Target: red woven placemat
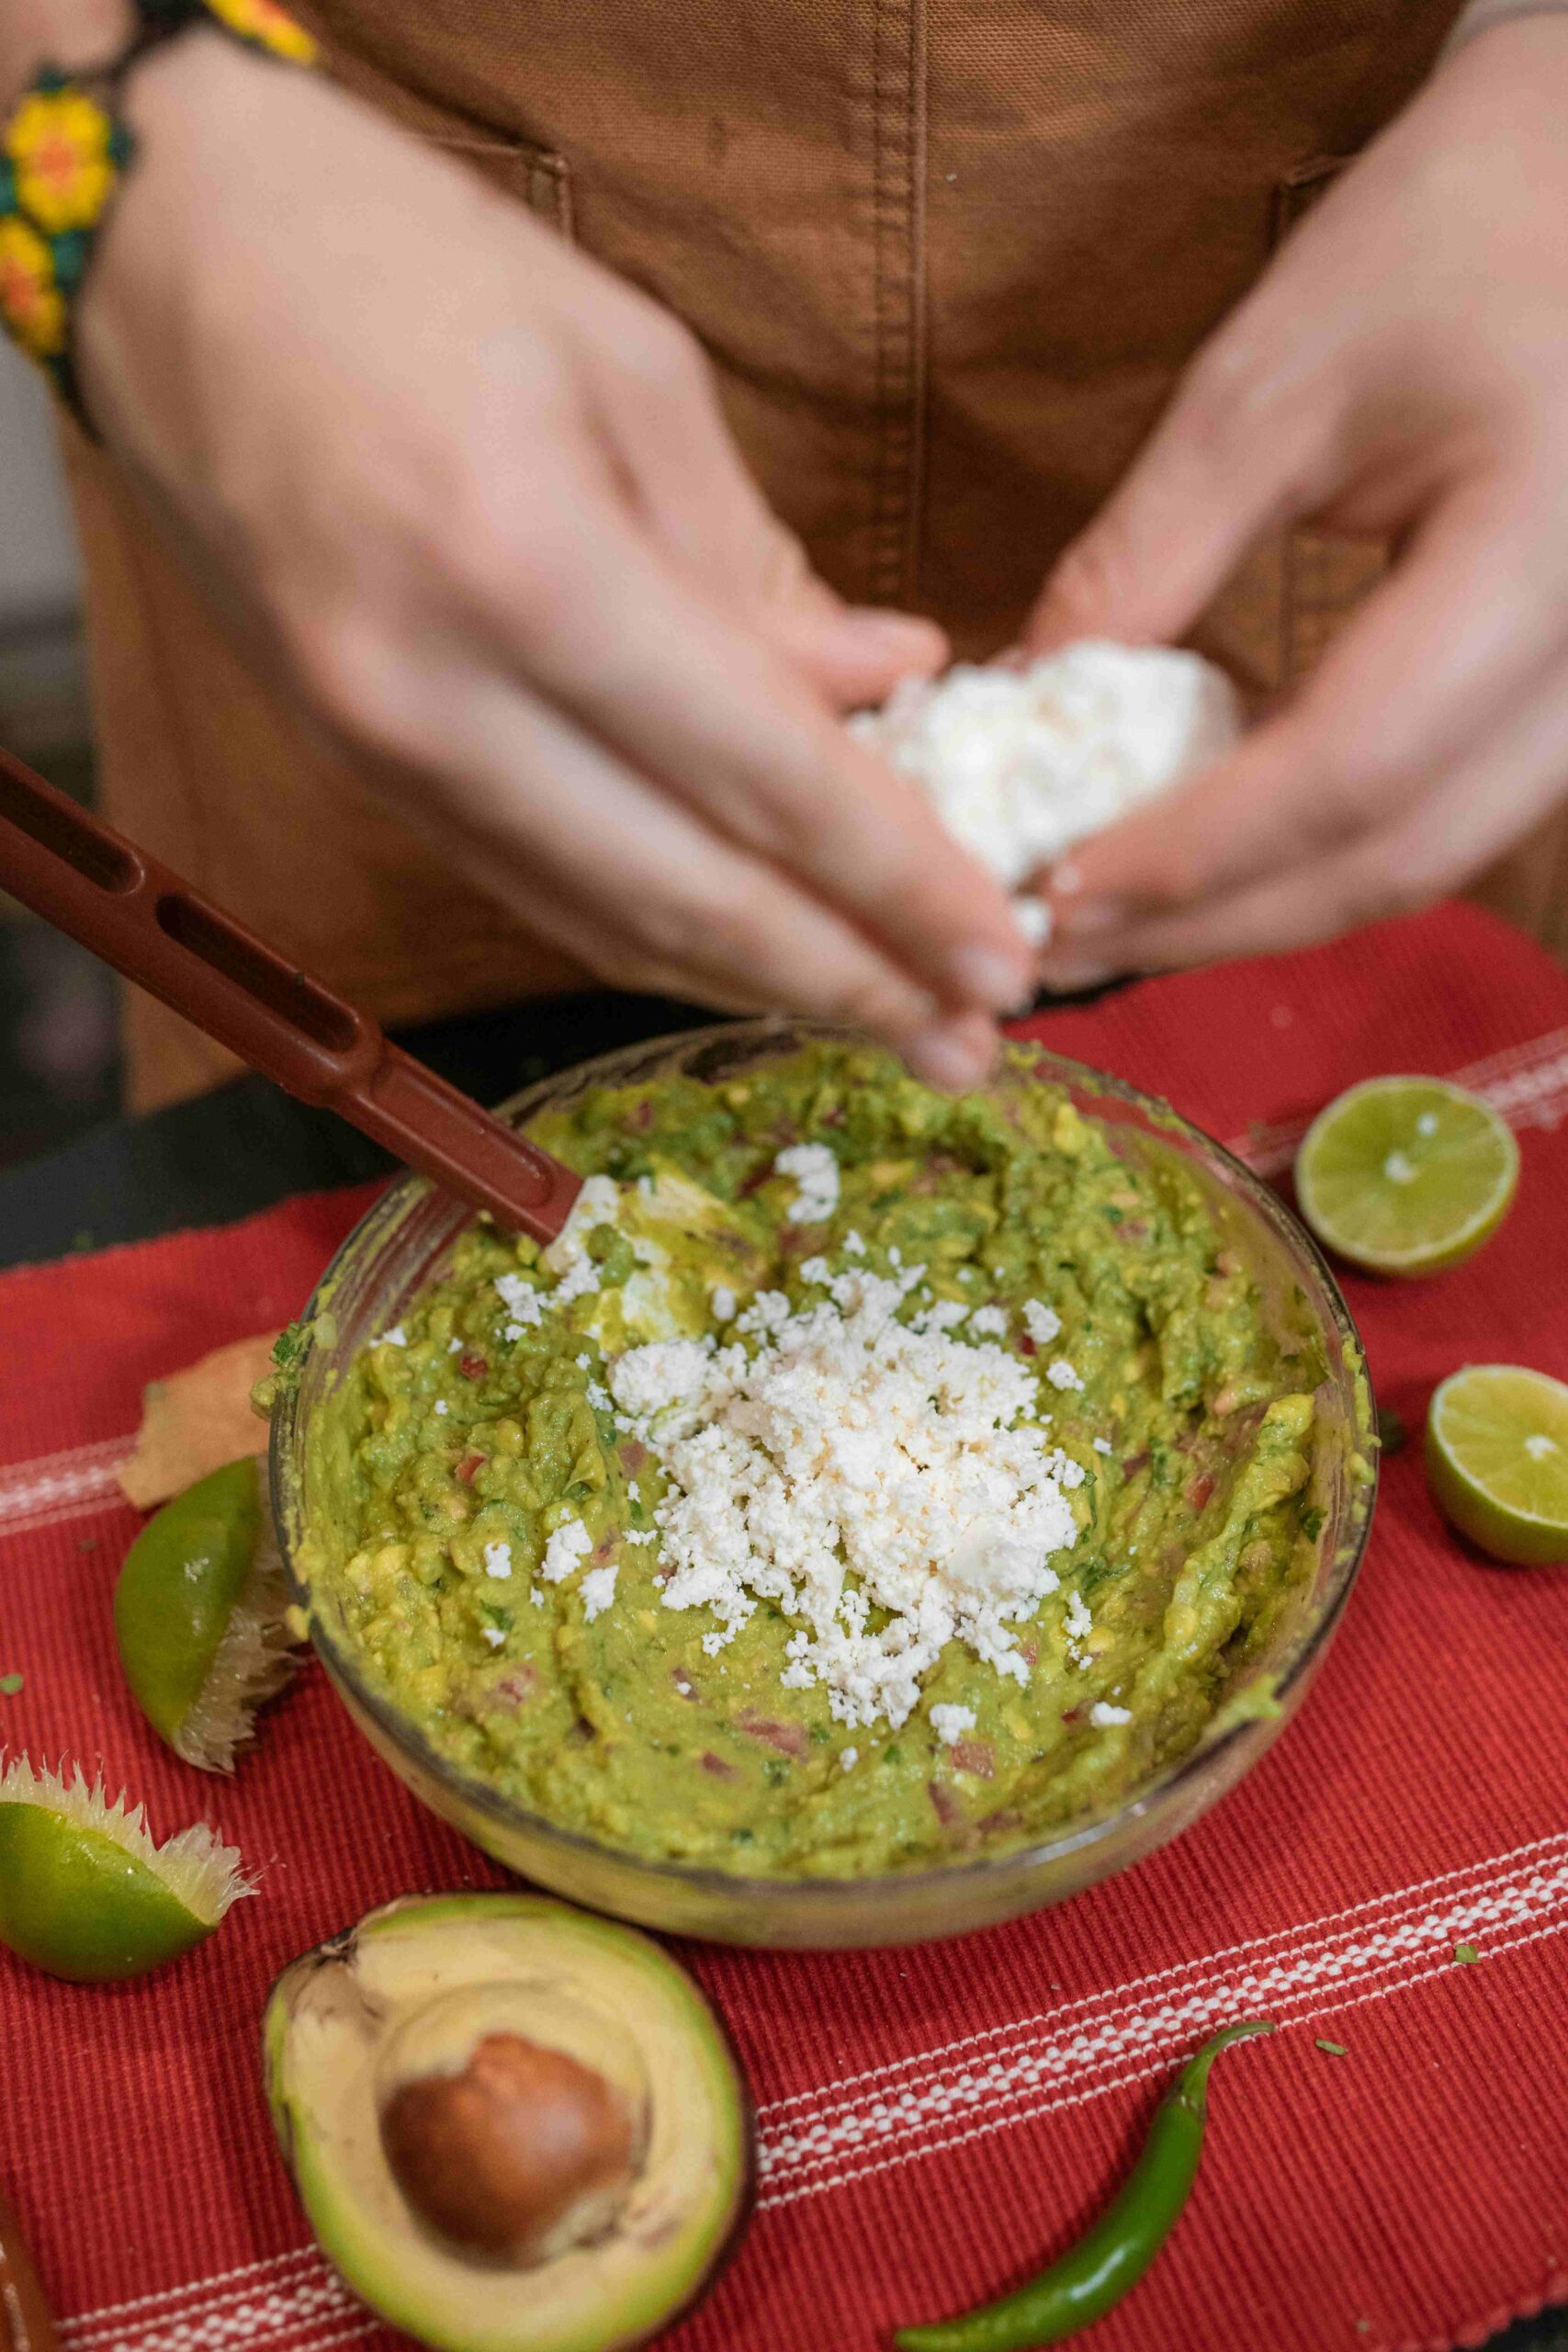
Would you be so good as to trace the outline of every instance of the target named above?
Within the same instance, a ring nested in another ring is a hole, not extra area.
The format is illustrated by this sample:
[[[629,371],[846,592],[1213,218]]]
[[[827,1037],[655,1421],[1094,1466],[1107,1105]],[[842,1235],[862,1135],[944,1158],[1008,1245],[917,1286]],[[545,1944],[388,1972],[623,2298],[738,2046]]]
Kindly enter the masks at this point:
[[[1266,2012],[1285,2030],[1229,2058],[1215,2079],[1211,2151],[1192,2209],[1156,2271],[1093,2339],[1108,2352],[1411,2347],[1470,2343],[1568,2289],[1562,2182],[1568,2175],[1568,1579],[1483,1566],[1435,1520],[1415,1443],[1388,1465],[1375,1539],[1345,1626],[1303,1713],[1239,1792],[1171,1849],[1063,1908],[964,1941],[888,1954],[793,1957],[686,1951],[733,2029],[758,2098],[763,2165],[761,2206],[742,2253],[705,2308],[667,2341],[682,2352],[871,2352],[892,2319],[939,2315],[1011,2281],[1071,2234],[1123,2162],[1172,2064],[1220,2019]],[[25,1671],[22,1693],[0,1703],[0,1737],[38,1756],[77,1758],[147,1798],[157,1835],[206,1815],[265,1869],[264,1890],[189,1961],[140,1985],[75,1989],[0,1964],[0,2177],[18,2206],[73,2352],[319,2352],[351,2341],[389,2344],[311,2249],[268,2137],[254,2045],[266,1984],[288,1958],[388,1897],[417,1888],[498,1883],[500,1873],[417,1808],[357,1739],[316,1671],[307,1669],[231,1788],[192,1774],[162,1750],[125,1697],[112,1649],[111,1579],[136,1521],[110,1485],[146,1379],[292,1312],[366,1194],[301,1200],[243,1224],[0,1278],[0,1668]],[[1521,1194],[1500,1237],[1472,1264],[1427,1286],[1348,1283],[1381,1395],[1416,1431],[1432,1382],[1464,1358],[1519,1360],[1567,1375],[1568,978],[1526,941],[1472,909],[1449,908],[1299,956],[1164,980],[1032,1024],[1053,1044],[1156,1090],[1273,1170],[1310,1113],[1351,1080],[1398,1068],[1456,1074],[1484,1088],[1522,1130]]]

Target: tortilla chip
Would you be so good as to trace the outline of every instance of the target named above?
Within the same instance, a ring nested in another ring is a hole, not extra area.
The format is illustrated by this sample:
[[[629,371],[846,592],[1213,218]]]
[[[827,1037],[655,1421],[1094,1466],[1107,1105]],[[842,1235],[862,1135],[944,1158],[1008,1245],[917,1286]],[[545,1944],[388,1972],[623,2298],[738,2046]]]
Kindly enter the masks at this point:
[[[244,1456],[260,1453],[267,1443],[267,1425],[251,1408],[251,1388],[272,1369],[272,1350],[278,1334],[271,1331],[229,1344],[144,1389],[142,1419],[133,1452],[116,1474],[123,1491],[137,1508],[145,1510],[169,1499],[209,1473]]]

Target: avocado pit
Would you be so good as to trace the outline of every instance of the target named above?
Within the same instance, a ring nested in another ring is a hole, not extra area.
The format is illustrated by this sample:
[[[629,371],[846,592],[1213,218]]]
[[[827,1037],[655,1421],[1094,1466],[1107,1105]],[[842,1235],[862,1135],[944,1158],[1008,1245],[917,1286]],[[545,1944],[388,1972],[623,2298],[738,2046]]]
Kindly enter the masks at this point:
[[[387,2051],[378,2124],[387,2162],[412,2211],[437,2237],[483,2261],[528,2268],[603,2237],[620,2218],[647,2149],[646,2083],[633,2045],[615,2049],[610,2072],[543,2035],[560,2026],[561,2001],[546,1996],[536,2030],[525,1988],[487,1986],[447,1996],[415,2013]],[[606,2034],[621,2041],[610,2018],[595,2019],[578,2008],[570,2039],[590,2049]]]

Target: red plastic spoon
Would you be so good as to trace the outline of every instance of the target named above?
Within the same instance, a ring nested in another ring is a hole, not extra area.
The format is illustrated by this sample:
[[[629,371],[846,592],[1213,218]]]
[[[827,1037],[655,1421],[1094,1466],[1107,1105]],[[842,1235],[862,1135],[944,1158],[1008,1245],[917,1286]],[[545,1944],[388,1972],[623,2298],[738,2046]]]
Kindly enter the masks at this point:
[[[374,1020],[301,971],[152,856],[104,824],[8,754],[0,750],[0,886],[296,1097],[324,1106],[502,1226],[547,1243],[559,1232],[581,1187],[580,1177],[389,1041]]]
[[[0,2352],[59,2352],[59,2341],[39,2277],[14,2215],[4,2200],[0,2199]]]

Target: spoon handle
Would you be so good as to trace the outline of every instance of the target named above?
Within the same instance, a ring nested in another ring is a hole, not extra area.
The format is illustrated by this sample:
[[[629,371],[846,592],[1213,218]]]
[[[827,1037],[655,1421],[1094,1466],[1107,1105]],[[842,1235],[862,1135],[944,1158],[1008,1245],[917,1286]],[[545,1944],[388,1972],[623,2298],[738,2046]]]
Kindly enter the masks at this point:
[[[377,1022],[299,969],[162,864],[0,750],[0,886],[293,1095],[333,1111],[391,1152],[502,1225],[547,1242],[558,1234],[581,1185],[576,1174],[386,1039]]]
[[[13,2213],[4,2200],[0,2199],[0,2352],[58,2352],[58,2338],[38,2275]]]

